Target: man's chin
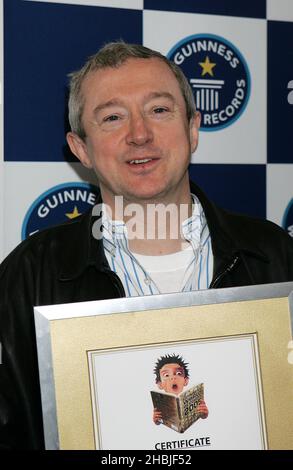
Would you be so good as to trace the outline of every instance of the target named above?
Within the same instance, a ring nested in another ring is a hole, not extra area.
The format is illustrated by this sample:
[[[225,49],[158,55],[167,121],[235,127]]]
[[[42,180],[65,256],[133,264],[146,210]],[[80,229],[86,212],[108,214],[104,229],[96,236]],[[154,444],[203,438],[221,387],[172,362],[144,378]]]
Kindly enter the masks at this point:
[[[153,204],[162,202],[169,203],[168,193],[169,193],[168,189],[164,187],[158,187],[154,188],[146,187],[140,186],[142,187],[136,187],[134,191],[125,193],[124,199],[130,202],[145,205],[146,203]]]

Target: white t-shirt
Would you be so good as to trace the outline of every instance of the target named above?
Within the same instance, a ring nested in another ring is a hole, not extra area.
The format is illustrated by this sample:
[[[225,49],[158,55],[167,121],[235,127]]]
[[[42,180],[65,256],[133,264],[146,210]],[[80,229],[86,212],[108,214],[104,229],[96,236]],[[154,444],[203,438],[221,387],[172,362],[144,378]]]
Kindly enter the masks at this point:
[[[134,255],[150,276],[158,288],[161,293],[165,293],[180,292],[184,282],[184,277],[186,272],[186,268],[194,257],[194,253],[191,244],[188,247],[181,251],[166,255],[156,256],[150,256],[134,253]]]

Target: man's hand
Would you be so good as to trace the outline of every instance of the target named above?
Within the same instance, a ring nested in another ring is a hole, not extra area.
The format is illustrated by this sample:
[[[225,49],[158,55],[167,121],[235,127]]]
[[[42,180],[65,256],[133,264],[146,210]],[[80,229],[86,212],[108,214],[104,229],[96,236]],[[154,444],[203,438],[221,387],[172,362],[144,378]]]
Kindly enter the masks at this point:
[[[154,408],[153,413],[153,422],[157,425],[161,424],[162,420],[162,414],[158,409]]]
[[[200,413],[202,419],[206,419],[207,418],[209,413],[208,409],[204,400],[201,400],[197,408],[197,412]]]

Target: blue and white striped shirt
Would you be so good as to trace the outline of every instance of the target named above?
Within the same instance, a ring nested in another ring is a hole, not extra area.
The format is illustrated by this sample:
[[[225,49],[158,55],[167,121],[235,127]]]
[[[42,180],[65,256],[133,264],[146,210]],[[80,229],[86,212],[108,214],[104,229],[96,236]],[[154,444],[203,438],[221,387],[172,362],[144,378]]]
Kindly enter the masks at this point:
[[[111,220],[108,216],[105,209],[103,207],[102,225],[103,223],[103,242],[106,256],[111,269],[119,276],[124,287],[125,291],[127,297],[148,295],[164,293],[154,281],[149,273],[141,263],[136,255],[129,250],[127,234],[127,229],[123,221]],[[213,271],[213,258],[210,235],[203,209],[198,199],[193,195],[194,204],[192,216],[183,222],[182,227],[182,233],[185,239],[190,243],[193,252],[189,262],[186,267],[184,277],[179,291],[183,292],[208,288],[212,279]]]

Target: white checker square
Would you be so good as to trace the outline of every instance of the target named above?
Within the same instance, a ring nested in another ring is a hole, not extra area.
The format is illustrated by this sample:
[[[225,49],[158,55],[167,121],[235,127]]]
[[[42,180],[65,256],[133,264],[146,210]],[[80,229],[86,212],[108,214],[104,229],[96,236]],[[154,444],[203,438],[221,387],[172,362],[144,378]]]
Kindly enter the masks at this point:
[[[267,20],[289,21],[293,21],[293,1],[291,0],[267,0]]]
[[[85,169],[80,163],[69,163],[48,162],[44,163],[18,162],[4,162],[4,200],[5,200],[3,217],[4,221],[4,228],[3,255],[5,256],[21,242],[21,230],[25,215],[33,202],[43,193],[55,186],[66,183],[75,182],[88,182],[92,184],[98,184],[93,172]]]
[[[293,164],[267,164],[267,218],[281,226],[282,226],[285,213],[293,197],[293,190],[292,186],[293,176]]]
[[[266,99],[266,69],[267,45],[266,20],[219,16],[155,11],[143,11],[144,45],[160,51],[165,55],[180,41],[189,36],[197,34],[210,34],[220,36],[236,46],[247,62],[251,77],[251,94],[246,108],[240,117],[229,126],[213,132],[200,132],[200,138],[198,150],[193,157],[193,162],[201,163],[254,164],[265,164],[267,160],[266,153],[266,114],[267,110]]]

